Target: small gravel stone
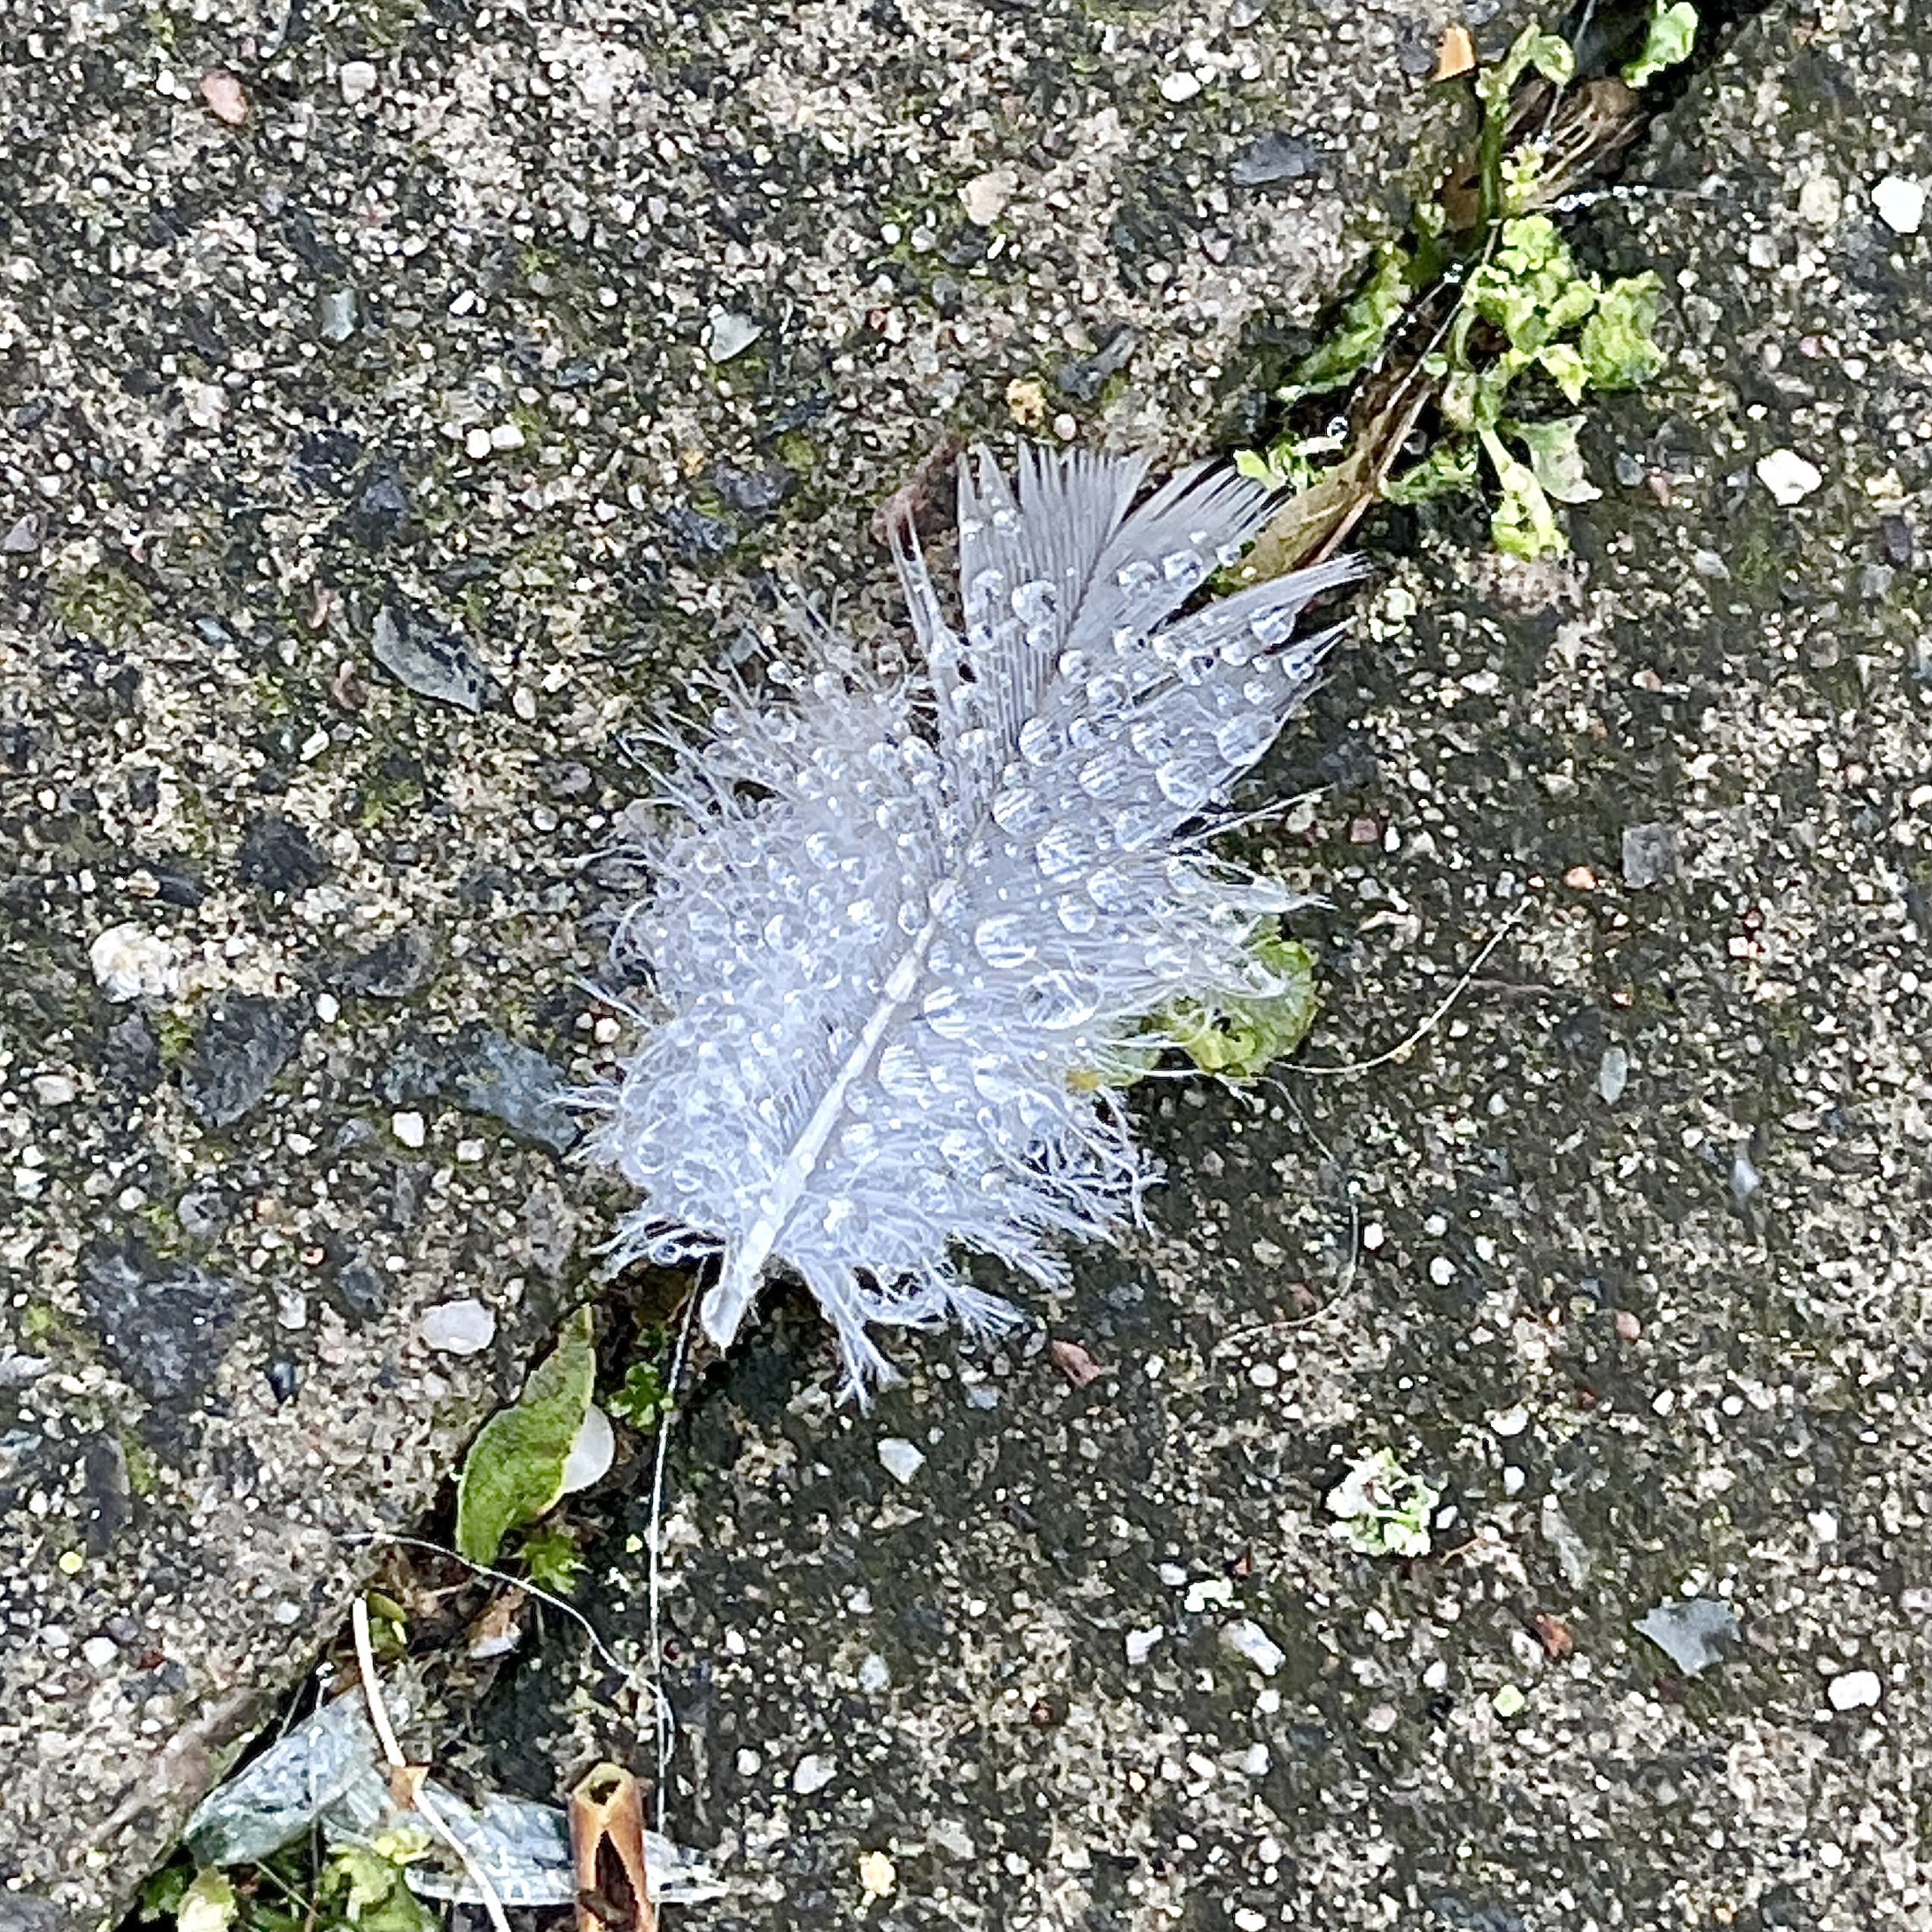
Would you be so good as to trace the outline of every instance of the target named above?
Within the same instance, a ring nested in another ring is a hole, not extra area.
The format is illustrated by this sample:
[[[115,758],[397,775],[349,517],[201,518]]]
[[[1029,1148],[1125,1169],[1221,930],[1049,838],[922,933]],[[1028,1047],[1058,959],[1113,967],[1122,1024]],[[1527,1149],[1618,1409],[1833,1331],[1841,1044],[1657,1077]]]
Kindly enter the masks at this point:
[[[763,325],[751,316],[730,311],[717,311],[712,314],[708,332],[707,352],[713,363],[720,364],[732,361],[756,343],[764,332]]]
[[[1726,1647],[1740,1634],[1736,1613],[1729,1603],[1719,1599],[1695,1598],[1662,1603],[1635,1623],[1635,1629],[1658,1646],[1686,1675],[1694,1675],[1723,1660]]]
[[[316,327],[320,339],[331,344],[340,344],[348,340],[354,332],[357,317],[357,301],[353,291],[338,290],[322,292],[316,299]]]
[[[1843,1711],[1877,1705],[1882,1695],[1882,1682],[1876,1672],[1866,1668],[1845,1672],[1833,1678],[1827,1687],[1827,1696],[1834,1710]]]
[[[81,1646],[81,1656],[89,1667],[97,1671],[103,1671],[112,1664],[119,1654],[119,1647],[111,1637],[98,1635],[86,1640]]]
[[[877,1447],[878,1461],[900,1484],[911,1484],[927,1460],[923,1453],[913,1444],[904,1439],[888,1437],[881,1439]]]
[[[122,1003],[136,999],[161,999],[172,996],[178,976],[172,949],[167,941],[140,926],[128,922],[109,928],[97,935],[89,947],[89,961],[97,981],[110,1002]]]
[[[1823,474],[1813,463],[1789,448],[1780,448],[1757,460],[1754,469],[1758,478],[1781,506],[1790,507],[1802,501],[1822,485]]]
[[[1160,91],[1164,100],[1178,105],[1192,99],[1202,92],[1202,83],[1192,73],[1180,72],[1164,75],[1160,84]]]
[[[1621,860],[1625,883],[1634,888],[1642,888],[1675,878],[1680,863],[1680,835],[1676,826],[1662,823],[1649,823],[1626,827],[1621,837]]]
[[[1256,187],[1298,180],[1312,173],[1319,164],[1320,151],[1309,140],[1299,136],[1271,132],[1247,146],[1229,167],[1229,176],[1238,186]]]
[[[214,71],[203,76],[198,86],[203,100],[215,118],[229,127],[239,127],[246,121],[249,113],[248,98],[240,82],[234,75],[224,71]]]
[[[1243,1618],[1225,1626],[1221,1633],[1221,1641],[1225,1649],[1249,1664],[1264,1676],[1272,1677],[1286,1660],[1285,1653],[1253,1620]]]
[[[989,226],[1003,213],[1017,188],[1017,176],[1012,169],[1001,168],[985,172],[965,183],[958,191],[958,198],[968,221],[981,227]]]
[[[1608,1105],[1615,1105],[1622,1097],[1626,1088],[1630,1068],[1629,1054],[1624,1047],[1613,1044],[1603,1050],[1597,1075],[1597,1090],[1602,1099]]]
[[[357,59],[344,62],[338,71],[338,81],[342,99],[346,105],[356,106],[374,93],[378,84],[378,71],[373,64],[365,60]]]
[[[419,1150],[425,1144],[426,1127],[424,1117],[419,1111],[405,1110],[392,1113],[391,1124],[392,1134],[401,1144],[413,1150]]]
[[[34,1077],[30,1088],[38,1105],[50,1107],[67,1105],[75,1098],[78,1090],[74,1079],[65,1074],[46,1074]]]
[[[419,1318],[419,1333],[426,1346],[441,1353],[462,1357],[486,1350],[495,1338],[497,1324],[493,1312],[472,1297],[432,1306]]]
[[[835,1765],[830,1758],[816,1754],[811,1754],[802,1758],[795,1768],[791,1782],[793,1792],[800,1796],[810,1796],[824,1788],[833,1781],[836,1775]]]
[[[1927,197],[1926,188],[1919,182],[1891,175],[1880,182],[1873,190],[1873,202],[1881,220],[1898,235],[1915,235],[1920,231],[1925,214]]]
[[[1144,1629],[1130,1630],[1124,1634],[1124,1649],[1127,1664],[1137,1668],[1144,1664],[1153,1649],[1164,1638],[1166,1633],[1162,1628],[1156,1626]]]

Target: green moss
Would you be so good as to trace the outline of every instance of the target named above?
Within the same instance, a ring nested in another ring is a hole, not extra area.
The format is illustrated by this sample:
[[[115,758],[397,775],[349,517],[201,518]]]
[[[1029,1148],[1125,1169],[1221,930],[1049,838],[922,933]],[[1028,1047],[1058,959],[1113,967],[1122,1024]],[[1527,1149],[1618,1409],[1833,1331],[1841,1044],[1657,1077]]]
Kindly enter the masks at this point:
[[[151,594],[120,566],[105,562],[88,570],[57,578],[50,588],[54,608],[63,623],[73,631],[117,646],[131,638],[152,616],[153,602]]]

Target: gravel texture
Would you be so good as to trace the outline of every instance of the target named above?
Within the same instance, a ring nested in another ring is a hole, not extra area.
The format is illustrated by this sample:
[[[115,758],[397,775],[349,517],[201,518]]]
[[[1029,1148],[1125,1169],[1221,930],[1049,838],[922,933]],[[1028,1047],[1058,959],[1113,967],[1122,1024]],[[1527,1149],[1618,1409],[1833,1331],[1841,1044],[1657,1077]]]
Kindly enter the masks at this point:
[[[871,513],[943,433],[1037,434],[1189,455],[1432,177],[1467,109],[1426,83],[1443,13],[1436,0],[1214,0],[1206,6],[830,0],[795,6],[416,7],[383,0],[13,3],[0,27],[0,1129],[8,1203],[0,1236],[0,1924],[89,1928],[114,1914],[192,1803],[338,1621],[373,1530],[418,1521],[471,1432],[587,1278],[616,1203],[558,1160],[570,1136],[538,1090],[607,1064],[621,1028],[584,994],[620,870],[600,857],[640,780],[625,743],[689,663],[741,655],[772,629],[780,579],[831,595],[861,627],[888,608]],[[469,1300],[494,1320],[476,1354],[430,1350],[423,1311]],[[1501,39],[1526,10],[1484,4],[1485,37]]]

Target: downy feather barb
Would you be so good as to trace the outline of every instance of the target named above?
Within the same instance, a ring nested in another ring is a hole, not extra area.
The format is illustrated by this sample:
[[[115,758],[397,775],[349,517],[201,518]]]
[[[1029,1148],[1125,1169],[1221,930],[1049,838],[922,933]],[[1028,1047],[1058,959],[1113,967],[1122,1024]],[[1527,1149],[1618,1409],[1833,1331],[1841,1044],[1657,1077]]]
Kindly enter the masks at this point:
[[[1208,850],[1230,790],[1307,694],[1333,632],[1302,639],[1295,626],[1309,600],[1356,574],[1345,559],[1177,612],[1258,532],[1271,505],[1266,490],[1227,471],[1185,473],[1136,507],[1143,462],[1027,451],[1012,485],[983,451],[959,470],[959,624],[947,615],[909,528],[895,542],[917,650],[910,665],[885,665],[823,636],[778,695],[757,698],[722,679],[702,741],[677,741],[663,787],[676,822],[649,857],[655,885],[617,927],[618,960],[647,970],[666,1015],[604,1091],[589,1151],[644,1191],[614,1244],[620,1259],[718,1262],[700,1312],[713,1341],[729,1343],[768,1271],[788,1269],[810,1287],[836,1330],[855,1391],[891,1377],[868,1328],[957,1319],[972,1330],[997,1328],[1014,1312],[961,1276],[953,1249],[979,1250],[1049,1286],[1062,1278],[1058,1243],[1116,1233],[1153,1175],[1115,1099],[1090,1078],[1129,1032],[1179,995],[1262,997],[1277,990],[1251,943],[1296,896]]]

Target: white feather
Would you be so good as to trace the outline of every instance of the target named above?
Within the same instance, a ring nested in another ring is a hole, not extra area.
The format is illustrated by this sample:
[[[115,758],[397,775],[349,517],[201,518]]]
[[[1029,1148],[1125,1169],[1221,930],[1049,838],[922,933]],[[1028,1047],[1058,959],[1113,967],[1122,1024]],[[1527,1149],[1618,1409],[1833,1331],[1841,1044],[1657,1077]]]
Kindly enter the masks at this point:
[[[829,637],[775,701],[724,686],[705,741],[684,746],[663,785],[680,822],[652,857],[656,887],[620,923],[619,958],[648,967],[668,1014],[605,1093],[590,1150],[644,1191],[617,1245],[624,1256],[720,1263],[701,1309],[708,1334],[726,1345],[772,1269],[802,1276],[834,1324],[857,1390],[890,1377],[868,1327],[955,1319],[983,1330],[1013,1315],[957,1272],[953,1248],[982,1250],[1045,1284],[1060,1278],[1057,1242],[1113,1233],[1152,1175],[1113,1098],[1075,1085],[1130,1025],[1176,997],[1271,991],[1250,946],[1261,922],[1297,902],[1279,886],[1211,857],[1186,830],[1214,816],[1307,692],[1331,635],[1293,635],[1308,600],[1355,574],[1345,559],[1175,615],[1256,533],[1270,506],[1265,490],[1229,472],[1181,476],[1134,510],[1144,466],[1082,454],[1024,454],[1013,489],[983,453],[959,480],[960,626],[950,622],[914,543],[902,539],[898,558],[920,663],[879,671]]]

